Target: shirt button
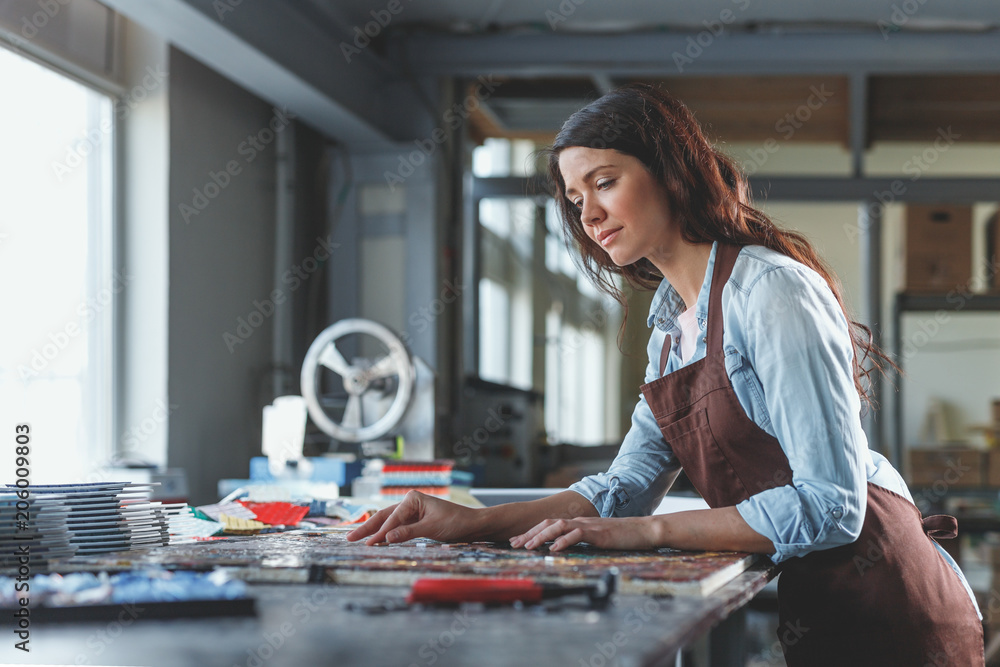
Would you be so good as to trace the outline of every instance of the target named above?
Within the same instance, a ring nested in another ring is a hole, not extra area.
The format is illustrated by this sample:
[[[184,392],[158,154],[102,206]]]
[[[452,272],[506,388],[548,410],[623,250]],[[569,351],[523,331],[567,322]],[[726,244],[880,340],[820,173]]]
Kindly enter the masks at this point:
[[[831,512],[831,516],[836,520],[840,520],[843,515],[843,509],[838,507],[839,508],[834,508]]]
[[[656,321],[660,324],[664,324],[665,320],[663,317],[661,317]]]

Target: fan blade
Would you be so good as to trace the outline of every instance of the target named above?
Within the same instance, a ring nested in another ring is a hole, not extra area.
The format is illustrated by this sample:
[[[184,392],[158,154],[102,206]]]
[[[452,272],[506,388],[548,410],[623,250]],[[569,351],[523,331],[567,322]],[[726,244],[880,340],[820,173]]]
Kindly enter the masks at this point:
[[[359,429],[362,427],[361,395],[350,395],[347,402],[342,422],[342,426],[346,428]]]
[[[395,369],[395,364],[391,355],[386,355],[365,371],[365,375],[368,381],[387,377],[399,374]]]
[[[345,360],[333,342],[330,342],[323,350],[318,359],[319,363],[342,376],[346,376],[350,372],[350,367]]]

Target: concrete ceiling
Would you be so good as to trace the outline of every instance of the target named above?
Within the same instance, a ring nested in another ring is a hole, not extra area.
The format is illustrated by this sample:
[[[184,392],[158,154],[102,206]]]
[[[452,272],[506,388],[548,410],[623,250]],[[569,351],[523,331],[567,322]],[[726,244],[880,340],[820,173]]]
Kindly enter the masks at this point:
[[[401,9],[393,18],[393,28],[418,25],[454,31],[476,31],[538,26],[547,29],[553,26],[560,30],[583,31],[623,31],[657,29],[686,30],[703,28],[705,22],[718,21],[725,12],[731,12],[729,27],[757,28],[772,26],[833,27],[876,26],[880,20],[893,25],[893,15],[902,19],[895,22],[902,29],[984,30],[1000,26],[1000,8],[995,0],[971,0],[959,2],[930,2],[926,0],[803,0],[622,0],[490,0],[398,0]],[[304,0],[321,8],[335,12],[350,25],[361,25],[372,20],[371,12],[386,9],[390,0]]]
[[[831,138],[859,149],[874,136],[864,131],[869,76],[981,75],[990,89],[1000,73],[1000,0],[972,0],[950,3],[921,0],[852,0],[795,2],[791,0],[399,0],[227,0],[101,0],[262,97],[291,110],[323,132],[359,148],[424,137],[441,122],[434,100],[440,84],[450,78],[472,81],[485,74],[503,79],[505,87],[482,106],[492,116],[483,120],[476,134],[550,134],[571,111],[611,86],[631,80],[682,77],[787,77],[773,84],[795,99],[802,94],[795,76],[834,76],[848,87],[828,109],[829,122],[813,124]],[[752,111],[768,120],[775,110],[748,109],[749,91],[729,100],[715,99],[712,82],[691,81],[688,95],[724,134],[751,136]],[[949,82],[938,96],[993,119],[998,102],[995,93],[983,98],[974,85],[955,92]],[[353,47],[361,29],[373,36],[358,48]],[[904,95],[888,94],[888,100],[909,96],[910,84],[902,83]],[[898,124],[891,113],[879,127]],[[911,123],[914,136],[926,129]]]
[[[527,136],[546,142],[573,110],[612,86],[636,79],[660,81],[685,99],[719,134],[731,140],[758,140],[771,135],[775,118],[780,118],[809,94],[810,86],[829,80],[836,102],[825,106],[796,140],[866,145],[872,141],[922,138],[939,126],[942,117],[966,119],[969,139],[995,141],[1000,137],[994,122],[998,93],[984,93],[978,85],[994,90],[999,80],[996,59],[981,56],[996,49],[1000,32],[1000,7],[996,0],[947,3],[924,0],[808,0],[494,0],[350,0],[301,0],[301,4],[341,36],[378,27],[372,49],[394,66],[405,64],[409,70],[470,78],[487,71],[506,78],[503,88],[486,101],[472,123],[472,136]],[[903,79],[882,78],[870,83],[862,77],[849,87],[847,74],[862,75],[897,72]],[[879,101],[880,123],[868,128],[869,94]],[[684,41],[707,30],[713,34],[692,51]],[[939,68],[948,72],[928,87],[920,79]],[[852,98],[860,128],[852,138],[849,102]],[[951,79],[961,72],[969,85],[956,91]],[[923,94],[911,99],[913,81]]]

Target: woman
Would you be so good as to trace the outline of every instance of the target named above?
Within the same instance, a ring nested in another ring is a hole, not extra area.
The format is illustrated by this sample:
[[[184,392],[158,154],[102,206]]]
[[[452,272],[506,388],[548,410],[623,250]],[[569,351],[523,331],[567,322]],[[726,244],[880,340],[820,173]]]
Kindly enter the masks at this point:
[[[798,633],[780,633],[789,665],[983,665],[982,629],[975,604],[961,571],[932,538],[953,535],[956,521],[948,516],[922,520],[901,477],[882,456],[869,450],[860,422],[865,358],[883,359],[864,328],[848,319],[836,280],[804,237],[778,228],[750,204],[746,181],[729,159],[711,147],[690,112],[666,92],[636,84],[609,93],[568,118],[549,153],[549,171],[565,228],[581,252],[585,269],[598,286],[625,302],[610,277],[617,273],[636,286],[656,289],[648,321],[652,328],[646,382],[619,454],[607,473],[590,477],[547,499],[473,510],[415,493],[375,515],[347,538],[397,542],[421,535],[441,540],[508,539],[513,547],[563,549],[577,542],[622,549],[667,547],[761,552],[784,564],[779,584],[780,628],[795,627]],[[712,509],[649,517],[681,467]]]

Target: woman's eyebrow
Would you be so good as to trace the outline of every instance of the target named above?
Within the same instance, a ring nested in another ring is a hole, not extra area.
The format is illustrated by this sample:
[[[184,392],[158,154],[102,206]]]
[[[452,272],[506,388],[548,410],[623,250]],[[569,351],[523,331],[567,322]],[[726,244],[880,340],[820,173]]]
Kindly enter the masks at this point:
[[[585,184],[593,175],[593,174],[601,169],[615,166],[611,164],[605,164],[593,168],[590,170],[583,176],[582,180]],[[566,189],[566,194],[578,192],[572,187]]]

